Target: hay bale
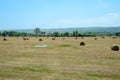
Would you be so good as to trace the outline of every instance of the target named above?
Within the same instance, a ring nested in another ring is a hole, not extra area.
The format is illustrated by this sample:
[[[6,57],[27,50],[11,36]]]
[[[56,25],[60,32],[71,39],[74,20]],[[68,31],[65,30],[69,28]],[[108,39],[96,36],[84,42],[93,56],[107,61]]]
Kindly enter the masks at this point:
[[[118,37],[114,36],[111,38],[115,39]]]
[[[26,38],[26,40],[29,40],[29,38]]]
[[[7,39],[5,38],[3,38],[3,41],[7,41]]]
[[[104,35],[103,37],[102,35],[101,38],[105,39]]]
[[[76,36],[75,39],[78,39]]]
[[[41,37],[39,40],[39,41],[43,41]]]
[[[119,51],[119,46],[117,44],[113,44],[111,47],[111,50],[115,51]]]
[[[97,38],[94,39],[97,40]]]
[[[55,40],[55,36],[54,38],[51,39],[54,40]]]
[[[24,36],[23,39],[23,40],[27,40]]]
[[[81,37],[81,39],[84,39],[84,37]]]
[[[65,40],[65,38],[62,39]]]
[[[80,46],[85,46],[85,42],[80,42]]]

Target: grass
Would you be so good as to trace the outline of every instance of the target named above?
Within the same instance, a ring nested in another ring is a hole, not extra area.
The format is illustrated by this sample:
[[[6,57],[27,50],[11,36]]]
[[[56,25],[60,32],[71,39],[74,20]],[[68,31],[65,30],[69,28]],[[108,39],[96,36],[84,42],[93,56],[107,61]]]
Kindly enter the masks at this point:
[[[65,38],[65,40],[62,40],[62,38],[56,38],[56,40],[52,40],[49,36],[49,38],[43,37],[43,41],[41,43],[38,38],[31,37],[29,40],[25,41],[22,38],[8,37],[8,41],[2,41],[2,37],[0,37],[0,80],[120,80],[120,51],[113,51],[111,50],[111,46],[112,44],[116,44],[120,45],[120,38],[114,39],[106,37],[105,39],[100,38],[99,36],[97,40],[94,40],[94,38],[90,38],[88,37],[83,39],[79,38],[78,39],[70,38]],[[35,48],[36,45],[48,45],[47,47],[43,48]],[[87,44],[85,46],[81,46],[78,44],[82,41],[83,41]]]

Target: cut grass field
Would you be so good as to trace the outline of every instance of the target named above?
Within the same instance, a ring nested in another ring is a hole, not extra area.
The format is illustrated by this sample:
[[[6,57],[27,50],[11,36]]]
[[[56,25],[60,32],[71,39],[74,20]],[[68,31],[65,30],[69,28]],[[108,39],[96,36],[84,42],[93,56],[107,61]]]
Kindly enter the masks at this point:
[[[4,38],[0,37],[0,80],[120,80],[120,51],[113,51],[111,50],[111,46],[112,44],[116,44],[120,45],[120,38],[114,39],[106,37],[103,39],[99,36],[96,41],[93,37],[89,38],[80,39],[82,38],[80,38],[76,39],[72,37],[73,38],[65,38],[65,40],[62,39],[64,38],[57,38],[53,41],[51,37],[45,38],[47,37],[41,38],[44,40],[39,42],[39,38],[36,38],[32,37],[28,40],[24,40],[20,37],[18,38],[14,37],[8,38],[7,37],[8,41],[3,41],[2,39]],[[43,48],[35,48],[36,45],[47,45],[47,47]],[[81,46],[79,45],[81,41],[83,41],[87,44],[85,46]]]

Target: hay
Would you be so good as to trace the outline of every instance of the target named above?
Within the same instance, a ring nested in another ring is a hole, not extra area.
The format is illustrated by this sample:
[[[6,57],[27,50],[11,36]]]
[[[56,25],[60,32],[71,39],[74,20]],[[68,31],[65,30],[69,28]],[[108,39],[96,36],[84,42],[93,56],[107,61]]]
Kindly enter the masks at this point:
[[[119,46],[117,44],[113,44],[111,47],[111,50],[115,51],[119,51]]]
[[[23,37],[23,40],[29,40],[29,38],[25,37]]]
[[[115,36],[111,37],[114,39],[117,39],[117,37]]]
[[[65,40],[65,38],[61,38],[64,40]]]
[[[27,40],[24,36],[23,39],[23,40]]]
[[[103,37],[102,35],[101,38],[105,39],[104,35]]]
[[[76,36],[75,39],[78,39]]]
[[[43,41],[41,37],[39,40],[39,41]]]
[[[85,42],[80,42],[80,46],[85,46]]]
[[[81,39],[84,39],[84,37],[81,37]]]
[[[51,39],[54,40],[55,40],[55,36],[54,38]]]
[[[3,38],[3,41],[7,41],[7,39],[5,38]]]
[[[97,38],[94,39],[97,40]]]

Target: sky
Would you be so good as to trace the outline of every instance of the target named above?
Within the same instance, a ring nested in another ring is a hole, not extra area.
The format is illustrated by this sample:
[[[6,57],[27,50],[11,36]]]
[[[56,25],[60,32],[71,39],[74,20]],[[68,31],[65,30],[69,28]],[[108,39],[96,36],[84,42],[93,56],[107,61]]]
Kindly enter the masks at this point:
[[[37,27],[38,27],[42,29],[61,28],[81,27],[116,27],[120,26],[120,0],[0,0],[0,29],[33,29]]]

